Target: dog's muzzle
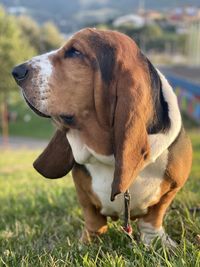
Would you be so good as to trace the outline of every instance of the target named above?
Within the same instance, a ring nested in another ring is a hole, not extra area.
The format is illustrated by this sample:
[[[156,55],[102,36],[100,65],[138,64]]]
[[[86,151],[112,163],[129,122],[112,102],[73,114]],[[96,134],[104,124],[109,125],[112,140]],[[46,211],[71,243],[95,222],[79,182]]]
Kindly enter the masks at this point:
[[[42,117],[49,118],[50,118],[52,117],[41,112],[32,105],[28,100],[24,94],[23,92],[23,94],[24,98],[29,107],[38,115]]]

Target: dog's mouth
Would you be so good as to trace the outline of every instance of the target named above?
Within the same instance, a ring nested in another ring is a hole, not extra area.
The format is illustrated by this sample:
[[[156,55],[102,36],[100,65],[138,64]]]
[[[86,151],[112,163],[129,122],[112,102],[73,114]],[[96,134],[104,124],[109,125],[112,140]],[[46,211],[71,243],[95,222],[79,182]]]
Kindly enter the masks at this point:
[[[23,96],[25,100],[28,105],[34,112],[35,113],[41,117],[50,118],[51,118],[56,122],[60,124],[61,122],[62,126],[64,124],[66,126],[74,126],[76,121],[75,120],[75,116],[71,114],[64,115],[62,114],[63,115],[51,116],[46,114],[40,111],[31,103],[30,102],[26,97],[24,93],[23,92]]]
[[[29,101],[23,93],[23,95],[25,100],[29,107],[38,115],[42,117],[48,118],[52,117],[48,115],[43,113],[34,107]]]

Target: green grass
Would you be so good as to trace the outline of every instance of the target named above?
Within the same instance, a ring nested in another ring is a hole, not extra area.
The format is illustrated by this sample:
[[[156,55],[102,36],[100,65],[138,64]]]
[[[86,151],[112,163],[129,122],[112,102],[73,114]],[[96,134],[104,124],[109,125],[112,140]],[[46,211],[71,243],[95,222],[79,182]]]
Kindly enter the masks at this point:
[[[88,246],[80,244],[79,239],[84,223],[80,207],[78,203],[72,179],[70,175],[62,179],[54,180],[45,179],[38,175],[31,166],[33,161],[40,151],[30,151],[26,150],[18,151],[3,151],[0,156],[0,266],[18,267],[24,266],[31,267],[82,266],[86,267],[99,266],[111,267],[116,266],[136,266],[143,267],[173,266],[200,267],[200,241],[197,240],[197,235],[200,234],[200,214],[188,211],[192,207],[200,207],[200,141],[198,132],[193,131],[191,135],[194,147],[194,162],[192,172],[190,178],[183,189],[179,192],[173,204],[167,213],[165,221],[165,227],[170,236],[179,243],[177,250],[173,253],[156,243],[149,249],[145,248],[140,242],[131,241],[119,230],[120,222],[114,223],[109,221],[109,232],[96,242]],[[137,237],[137,231],[136,226],[133,222],[133,226]]]
[[[33,112],[25,103],[24,101],[19,101],[16,105],[12,104],[10,107],[10,111],[12,112],[16,112],[18,114],[17,117],[16,121],[11,121],[9,124],[9,132],[11,136],[21,136],[30,137],[38,139],[47,139],[51,137],[53,132],[54,127],[50,120],[51,119],[40,117]],[[28,117],[29,121],[25,122],[27,117]]]

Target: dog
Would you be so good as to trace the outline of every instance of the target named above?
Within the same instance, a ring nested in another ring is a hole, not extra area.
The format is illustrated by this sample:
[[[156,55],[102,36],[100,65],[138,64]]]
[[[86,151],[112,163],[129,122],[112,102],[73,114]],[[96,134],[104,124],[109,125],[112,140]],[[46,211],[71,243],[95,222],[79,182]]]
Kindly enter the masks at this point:
[[[186,181],[190,172],[192,160],[192,152],[191,143],[185,132],[182,121],[176,97],[170,85],[162,73],[154,67],[132,39],[121,33],[115,31],[87,28],[78,32],[63,46],[57,50],[36,57],[14,68],[12,73],[17,83],[21,88],[23,95],[30,108],[40,116],[53,118],[57,125],[57,129],[51,141],[43,152],[34,163],[35,169],[46,178],[58,178],[62,177],[72,170],[72,174],[80,204],[82,208],[85,221],[85,227],[82,234],[82,241],[87,242],[97,235],[107,232],[107,216],[114,220],[120,218],[127,211],[131,220],[137,219],[141,239],[145,245],[150,245],[154,238],[159,237],[165,245],[174,247],[175,243],[165,232],[162,225],[165,213],[176,194]],[[129,192],[129,210],[124,208],[124,192]]]

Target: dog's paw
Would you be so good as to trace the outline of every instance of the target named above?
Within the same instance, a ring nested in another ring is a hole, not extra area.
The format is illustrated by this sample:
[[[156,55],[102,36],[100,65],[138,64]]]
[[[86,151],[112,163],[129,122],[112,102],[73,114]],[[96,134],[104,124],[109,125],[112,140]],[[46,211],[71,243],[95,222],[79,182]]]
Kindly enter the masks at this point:
[[[170,238],[165,232],[163,228],[161,227],[157,229],[153,227],[150,223],[146,223],[146,222],[140,220],[140,221],[138,224],[140,232],[140,238],[143,243],[147,246],[150,246],[155,239],[160,239],[163,245],[169,248],[173,249],[177,247],[177,243]]]
[[[169,237],[169,235],[164,232],[162,236],[160,236],[161,242],[162,240],[163,245],[171,249],[174,249],[179,245]]]
[[[94,240],[98,238],[97,237],[105,233],[106,233],[106,232],[108,228],[106,224],[105,226],[103,226],[99,229],[97,230],[99,231],[90,231],[85,228],[82,233],[82,235],[80,239],[80,242],[85,244],[89,244],[90,243]]]
[[[82,244],[87,244],[91,243],[92,239],[91,235],[88,230],[87,232],[87,229],[84,229],[81,236],[80,241]]]
[[[147,246],[153,245],[152,244],[155,239],[160,239],[163,245],[167,247],[172,249],[177,247],[177,243],[170,238],[163,230],[162,232],[148,233],[141,233],[141,235],[140,237],[142,242]]]

